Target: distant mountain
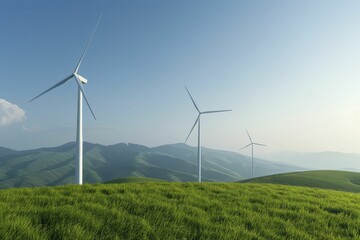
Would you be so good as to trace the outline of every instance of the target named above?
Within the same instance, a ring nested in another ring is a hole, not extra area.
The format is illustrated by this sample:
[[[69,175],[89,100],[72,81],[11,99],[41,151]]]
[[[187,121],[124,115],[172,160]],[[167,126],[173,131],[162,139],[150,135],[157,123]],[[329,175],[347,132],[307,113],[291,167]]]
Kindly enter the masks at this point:
[[[3,156],[14,154],[17,152],[15,151],[14,150],[2,147],[0,147],[0,157]]]
[[[313,170],[338,170],[353,171],[360,172],[360,154],[346,153],[336,152],[326,151],[328,152],[309,153],[287,152],[282,152],[270,155],[265,158],[279,162],[283,164],[289,164],[290,165]]]
[[[196,181],[197,169],[197,149],[184,144],[177,144],[167,145],[151,148],[142,145],[121,143],[107,146],[89,143],[84,143],[84,183],[96,183],[134,176],[160,179],[170,181]],[[69,184],[74,182],[74,167],[75,143],[71,142],[58,147],[19,151],[4,149],[0,154],[0,188],[39,186]],[[224,182],[236,181],[250,177],[251,171],[251,158],[237,153],[203,148],[203,181],[219,181]],[[269,162],[255,158],[255,175],[260,176],[301,170],[300,168]]]
[[[251,179],[242,181],[242,182],[259,183],[267,183],[287,185],[296,186],[301,186],[312,187],[335,190],[353,192],[360,192],[360,173],[353,172],[339,171],[335,171],[324,170],[320,171],[310,171],[291,173],[279,174]]]

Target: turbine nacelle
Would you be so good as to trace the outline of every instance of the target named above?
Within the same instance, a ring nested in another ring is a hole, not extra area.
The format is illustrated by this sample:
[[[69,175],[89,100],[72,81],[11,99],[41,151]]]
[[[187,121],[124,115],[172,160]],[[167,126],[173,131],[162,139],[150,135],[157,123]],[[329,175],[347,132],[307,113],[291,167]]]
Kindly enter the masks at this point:
[[[85,84],[89,81],[87,79],[80,75],[76,73],[73,74],[81,81],[81,83]]]

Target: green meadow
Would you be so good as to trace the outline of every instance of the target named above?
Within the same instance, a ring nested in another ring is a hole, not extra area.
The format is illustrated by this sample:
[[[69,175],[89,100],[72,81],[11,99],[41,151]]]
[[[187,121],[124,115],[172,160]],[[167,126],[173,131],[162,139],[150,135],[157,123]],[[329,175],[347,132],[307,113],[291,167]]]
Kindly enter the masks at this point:
[[[310,171],[290,173],[272,175],[268,176],[245,180],[241,182],[261,183],[284,184],[282,185],[300,186],[313,187],[326,189],[330,189],[342,191],[355,192],[360,192],[360,173],[354,172],[341,171],[323,170],[317,171]]]
[[[125,178],[121,178],[113,180],[104,183],[112,184],[113,183],[139,183],[156,182],[166,182],[165,180],[153,178],[141,177],[127,177]]]
[[[200,183],[145,182],[143,183],[101,184],[77,186],[73,185],[54,187],[9,189],[0,191],[0,239],[160,239],[297,239],[360,239],[360,194],[312,188],[252,183]]]

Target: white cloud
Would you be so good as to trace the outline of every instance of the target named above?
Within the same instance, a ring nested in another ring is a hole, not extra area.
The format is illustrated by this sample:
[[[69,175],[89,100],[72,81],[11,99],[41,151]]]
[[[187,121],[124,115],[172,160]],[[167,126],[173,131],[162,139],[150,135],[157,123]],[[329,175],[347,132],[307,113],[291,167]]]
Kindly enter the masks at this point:
[[[33,125],[29,127],[27,126],[22,126],[22,129],[26,132],[36,132],[41,131],[46,129],[42,127],[37,125]]]
[[[0,127],[3,126],[11,125],[11,124],[22,121],[25,119],[25,111],[16,105],[9,102],[4,99],[0,99]]]

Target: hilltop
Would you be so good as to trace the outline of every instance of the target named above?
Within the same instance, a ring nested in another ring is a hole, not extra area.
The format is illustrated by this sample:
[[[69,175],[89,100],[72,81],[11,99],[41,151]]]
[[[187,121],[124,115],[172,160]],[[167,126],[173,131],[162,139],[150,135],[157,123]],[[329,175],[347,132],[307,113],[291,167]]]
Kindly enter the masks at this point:
[[[173,144],[150,148],[142,145],[121,143],[107,146],[89,143],[84,143],[84,183],[98,183],[131,176],[138,177],[156,178],[168,181],[177,181],[188,182],[197,180],[197,148],[182,144]],[[44,186],[50,186],[74,183],[74,175],[75,143],[68,143],[58,147],[46,148],[22,151],[16,151],[8,149],[0,149],[0,188]],[[251,167],[251,158],[238,153],[202,148],[203,154],[203,181],[232,182],[250,177]],[[300,170],[300,168],[265,161],[257,158],[255,162],[257,176]]]
[[[146,183],[102,184],[94,185],[12,189],[0,191],[0,239],[171,239],[338,239],[342,238],[359,239],[360,194],[310,188],[263,184],[211,183],[167,183]]]
[[[353,192],[360,192],[360,173],[353,172],[339,171],[324,170],[320,171],[310,171],[291,173],[279,174],[268,176],[251,179],[242,181],[242,182],[257,183],[267,183],[287,185],[312,187],[344,191]]]

